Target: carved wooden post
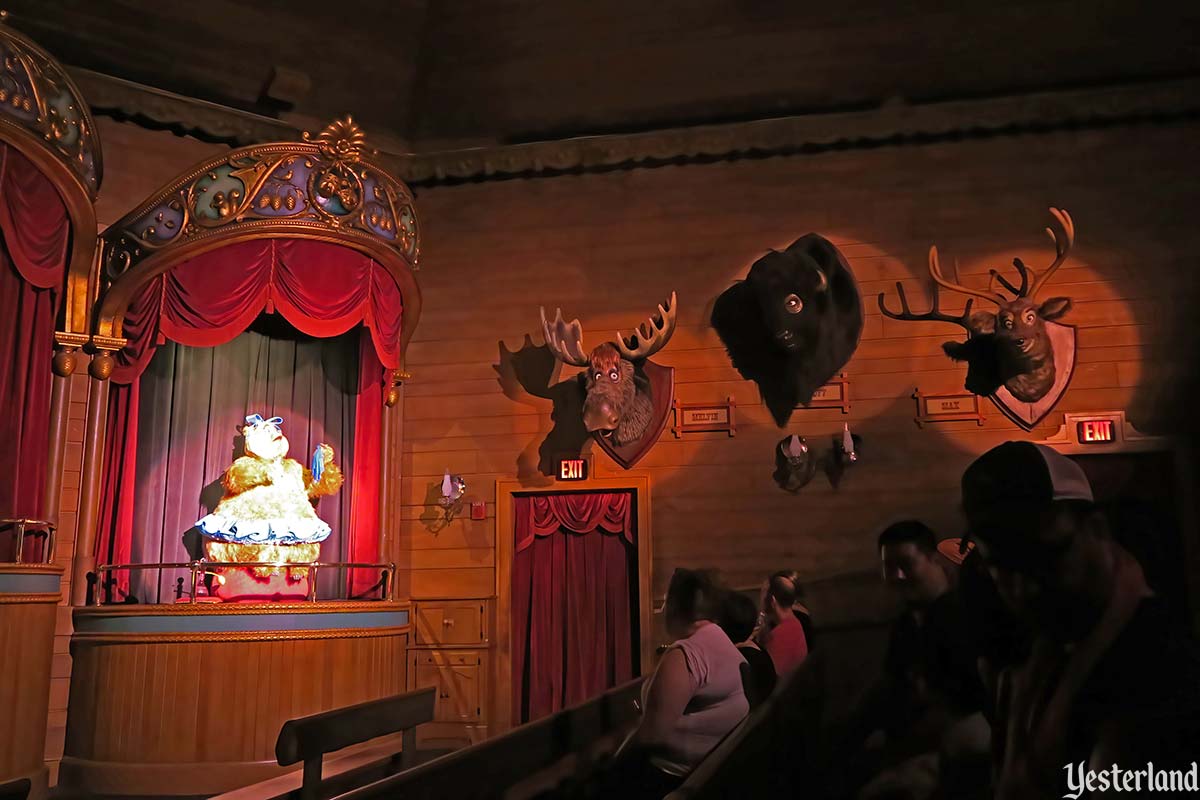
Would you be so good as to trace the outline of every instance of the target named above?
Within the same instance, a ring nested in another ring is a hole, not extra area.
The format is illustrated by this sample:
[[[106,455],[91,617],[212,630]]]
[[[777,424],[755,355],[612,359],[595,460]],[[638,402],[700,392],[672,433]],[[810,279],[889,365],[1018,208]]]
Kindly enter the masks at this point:
[[[392,411],[401,398],[403,381],[410,376],[402,370],[395,370],[389,374],[382,424],[382,433],[383,451],[381,461],[379,545],[379,561],[388,562],[395,560],[390,550],[391,544],[390,533],[396,528],[390,516],[393,490],[398,497],[399,489],[399,481],[393,470],[399,466],[393,463],[392,454],[399,451],[394,441],[400,434],[402,419],[401,412]]]
[[[88,573],[94,571],[96,566],[95,547],[100,505],[101,473],[104,455],[104,441],[108,408],[109,380],[116,363],[112,353],[124,346],[124,340],[94,337],[93,341],[96,351],[89,365],[89,388],[81,482],[81,492],[71,586],[73,605],[86,605]]]
[[[56,347],[52,363],[53,375],[48,449],[49,457],[45,479],[44,518],[59,527],[58,513],[60,508],[62,475],[64,465],[66,442],[66,432],[69,414],[71,377],[77,365],[77,350],[87,343],[87,335],[55,332]]]

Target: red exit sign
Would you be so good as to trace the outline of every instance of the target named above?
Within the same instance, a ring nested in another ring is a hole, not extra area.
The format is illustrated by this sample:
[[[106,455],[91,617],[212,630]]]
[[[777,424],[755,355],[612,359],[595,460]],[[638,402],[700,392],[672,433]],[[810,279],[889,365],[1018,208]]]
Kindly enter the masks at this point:
[[[1077,422],[1077,439],[1082,444],[1110,443],[1115,441],[1115,427],[1113,419],[1091,419]]]
[[[557,478],[561,481],[579,481],[586,480],[588,476],[588,460],[581,458],[574,459],[560,459],[558,463],[558,471]]]

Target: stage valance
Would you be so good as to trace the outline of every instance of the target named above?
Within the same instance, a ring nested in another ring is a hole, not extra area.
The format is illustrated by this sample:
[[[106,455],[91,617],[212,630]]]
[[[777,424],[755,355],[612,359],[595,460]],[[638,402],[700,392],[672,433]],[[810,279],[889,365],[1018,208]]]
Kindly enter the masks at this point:
[[[517,553],[531,546],[536,537],[549,536],[561,530],[577,534],[586,534],[597,529],[622,536],[631,544],[635,544],[634,537],[632,493],[594,493],[575,492],[559,495],[529,495],[516,508],[516,530],[519,534],[515,549]]]
[[[390,273],[371,258],[348,247],[311,240],[271,238],[234,244],[188,259],[144,286],[125,317],[126,347],[119,355],[113,381],[126,384],[140,376],[159,342],[169,339],[184,345],[210,347],[226,343],[242,333],[263,311],[279,313],[298,331],[321,339],[336,336],[361,323],[368,328],[381,365],[389,369],[399,368],[403,305],[400,289]]]

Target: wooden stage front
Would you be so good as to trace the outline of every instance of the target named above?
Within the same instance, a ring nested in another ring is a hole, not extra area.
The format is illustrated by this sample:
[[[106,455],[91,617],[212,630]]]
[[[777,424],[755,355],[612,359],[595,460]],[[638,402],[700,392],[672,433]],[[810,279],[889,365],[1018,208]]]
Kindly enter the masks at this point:
[[[313,603],[132,605],[75,608],[69,716],[59,784],[69,792],[128,797],[213,795],[287,772],[275,763],[275,744],[281,725],[289,719],[404,692],[406,688],[406,653],[410,632],[409,604],[384,602],[317,602]]]

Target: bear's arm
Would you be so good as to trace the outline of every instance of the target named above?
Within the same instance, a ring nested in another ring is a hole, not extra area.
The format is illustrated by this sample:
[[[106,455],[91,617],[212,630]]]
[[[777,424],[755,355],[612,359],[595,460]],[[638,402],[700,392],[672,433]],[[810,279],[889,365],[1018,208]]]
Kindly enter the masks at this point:
[[[331,495],[339,491],[345,479],[340,468],[333,460],[333,450],[326,445],[320,445],[325,451],[325,463],[320,481],[314,481],[311,472],[308,468],[303,468],[303,479],[309,498]]]
[[[233,464],[227,469],[222,479],[222,483],[229,496],[234,496],[254,487],[269,484],[271,480],[267,470],[267,465],[259,459],[247,456],[243,456],[235,460]]]

